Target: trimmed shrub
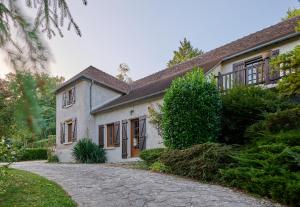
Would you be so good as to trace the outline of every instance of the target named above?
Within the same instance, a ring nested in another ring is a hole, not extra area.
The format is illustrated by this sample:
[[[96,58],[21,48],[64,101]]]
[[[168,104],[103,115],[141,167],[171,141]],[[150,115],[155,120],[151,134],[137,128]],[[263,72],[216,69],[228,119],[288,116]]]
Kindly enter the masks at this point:
[[[203,144],[200,144],[184,150],[168,150],[164,152],[160,158],[160,162],[164,164],[170,173],[182,176],[186,176],[192,178],[203,181],[217,181],[219,178],[219,170],[223,168],[227,167],[232,164],[233,159],[231,157],[233,149],[231,146],[213,143],[207,143]]]
[[[162,108],[163,116],[163,137],[165,146],[170,148],[181,149],[187,148],[196,144],[199,144],[207,142],[214,142],[219,134],[220,126],[221,98],[215,82],[210,80],[204,76],[203,72],[199,69],[195,69],[194,71],[188,73],[184,76],[174,80],[164,96],[164,103]]]
[[[299,130],[300,130],[300,107],[296,107],[294,108],[288,109],[274,113],[270,113],[266,115],[264,120],[258,122],[247,128],[245,135],[248,139],[253,138],[251,139],[259,138],[268,133],[272,136],[271,133],[277,133],[281,131]],[[300,145],[299,141],[297,141],[299,139],[296,139],[291,141],[296,141],[299,146]],[[289,136],[290,132],[286,134],[283,135],[285,136]],[[282,139],[281,142],[285,142],[287,140]],[[296,135],[299,132],[295,131]],[[300,136],[295,136],[299,137],[300,140]]]
[[[157,148],[153,149],[150,149],[141,151],[140,155],[139,155],[142,160],[144,160],[147,165],[149,165],[149,166],[158,161],[163,152],[167,149],[164,148]]]
[[[283,108],[287,107],[288,104],[283,100],[274,92],[268,89],[264,89],[260,87],[251,86],[249,87],[241,86],[243,87],[236,87],[232,89],[227,92],[222,97],[223,108],[222,123],[222,131],[218,141],[229,144],[246,144],[249,140],[244,135],[246,128],[260,120],[263,120],[266,113],[275,112]]]
[[[49,163],[58,163],[59,161],[59,159],[57,155],[52,155],[48,156],[48,159],[47,159]]]
[[[158,161],[154,162],[150,167],[150,170],[155,172],[159,172],[163,173],[168,172],[168,168],[162,163]]]
[[[82,163],[104,163],[106,160],[106,154],[104,149],[99,147],[99,146],[92,142],[91,139],[87,138],[82,138],[84,139],[79,140],[77,144],[74,146],[72,154],[76,161]]]
[[[38,160],[47,160],[47,149],[43,148],[26,148],[22,150],[21,151],[19,155],[19,159],[17,160],[21,161]]]
[[[248,128],[246,134],[252,141],[244,150],[239,152],[234,158],[238,163],[235,167],[222,170],[222,179],[228,185],[241,188],[253,193],[268,197],[291,206],[300,206],[299,196],[300,192],[300,165],[299,161],[300,155],[300,117],[299,113],[300,109],[298,107],[273,113],[267,114],[265,119],[249,127]]]
[[[282,111],[276,113],[272,113],[267,115],[265,120],[264,123],[266,130],[270,131],[271,132],[276,132],[289,130],[294,129],[299,129],[300,131],[300,107],[295,107],[297,108],[294,108]]]

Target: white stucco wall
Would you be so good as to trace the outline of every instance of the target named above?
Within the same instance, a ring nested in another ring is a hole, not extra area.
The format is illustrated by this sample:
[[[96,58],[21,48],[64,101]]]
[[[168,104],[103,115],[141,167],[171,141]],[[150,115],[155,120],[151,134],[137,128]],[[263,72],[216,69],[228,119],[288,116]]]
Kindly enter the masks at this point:
[[[162,97],[158,98],[152,99],[146,101],[125,106],[121,108],[116,109],[112,111],[101,113],[95,115],[95,125],[94,127],[98,129],[98,125],[104,125],[116,122],[117,121],[128,120],[127,131],[127,135],[128,139],[127,146],[128,158],[132,157],[131,156],[130,139],[130,120],[137,118],[141,116],[147,115],[146,122],[146,149],[156,148],[163,147],[162,138],[158,134],[157,130],[149,121],[148,112],[148,108],[152,103],[154,106],[158,103],[162,104]],[[106,125],[104,131],[104,144],[107,154],[108,162],[116,162],[122,160],[122,140],[120,143],[120,147],[107,148],[106,131]],[[94,142],[98,144],[98,131],[95,137]],[[122,130],[120,130],[120,140],[122,136]]]
[[[62,103],[63,91],[56,95],[56,152],[61,162],[69,162],[73,161],[71,154],[72,149],[75,143],[68,143],[60,144],[60,123],[61,123],[74,118],[77,118],[77,140],[87,137],[95,137],[94,117],[90,115],[90,92],[91,82],[87,80],[80,80],[66,88],[64,91],[69,89],[75,85],[76,91],[76,100],[74,104],[66,108],[62,108]],[[99,85],[92,84],[92,99],[91,97],[92,105],[92,109],[99,105],[106,103],[111,100],[120,96],[120,93],[108,89]]]

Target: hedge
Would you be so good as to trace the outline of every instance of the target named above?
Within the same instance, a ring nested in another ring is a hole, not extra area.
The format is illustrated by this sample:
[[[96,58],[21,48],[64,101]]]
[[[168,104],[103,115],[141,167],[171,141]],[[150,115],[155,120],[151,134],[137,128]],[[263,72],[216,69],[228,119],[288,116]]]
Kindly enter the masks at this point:
[[[45,148],[28,148],[21,150],[18,160],[21,161],[38,160],[47,160],[48,156],[47,155],[47,149]]]
[[[228,144],[245,144],[249,142],[248,137],[244,137],[245,130],[250,126],[258,121],[265,119],[265,114],[269,113],[273,113],[279,111],[288,107],[289,105],[285,100],[280,98],[277,93],[269,89],[264,89],[260,87],[250,86],[242,86],[240,87],[236,87],[232,89],[225,93],[222,97],[222,102],[223,106],[222,111],[222,127],[221,134],[218,141]]]
[[[174,80],[164,96],[164,103],[162,108],[163,116],[163,135],[164,143],[167,147],[175,149],[183,149],[198,144],[209,142],[214,142],[219,135],[220,127],[221,100],[219,92],[214,81],[212,81],[203,74],[202,69],[195,69],[184,76]]]

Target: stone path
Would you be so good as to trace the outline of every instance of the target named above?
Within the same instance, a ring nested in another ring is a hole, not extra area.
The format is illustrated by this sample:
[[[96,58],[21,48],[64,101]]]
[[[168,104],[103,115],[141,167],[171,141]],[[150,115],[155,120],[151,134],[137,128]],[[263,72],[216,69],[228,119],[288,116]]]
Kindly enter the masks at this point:
[[[49,164],[41,162],[20,162],[13,165],[14,168],[22,169],[36,173],[56,182],[62,186],[81,207],[153,207],[170,206],[179,207],[183,206],[194,207],[214,207],[218,206],[227,207],[280,206],[277,204],[273,204],[268,201],[262,199],[258,199],[220,186],[204,184],[176,177],[159,174],[146,171],[122,168],[105,165],[65,164]]]

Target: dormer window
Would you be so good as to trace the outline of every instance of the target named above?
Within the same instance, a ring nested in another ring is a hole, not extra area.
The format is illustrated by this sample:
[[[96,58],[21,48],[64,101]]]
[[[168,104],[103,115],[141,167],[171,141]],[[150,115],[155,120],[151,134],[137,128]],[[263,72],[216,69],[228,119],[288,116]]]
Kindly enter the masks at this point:
[[[74,104],[75,102],[75,96],[76,98],[75,90],[75,86],[65,91],[63,94],[62,104],[63,108],[68,107]]]

